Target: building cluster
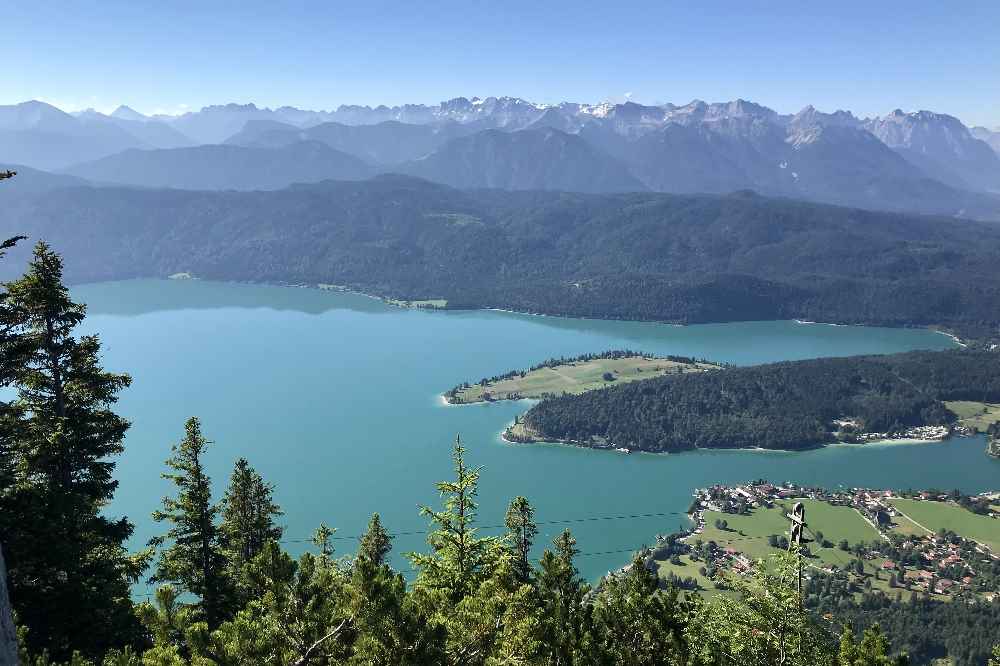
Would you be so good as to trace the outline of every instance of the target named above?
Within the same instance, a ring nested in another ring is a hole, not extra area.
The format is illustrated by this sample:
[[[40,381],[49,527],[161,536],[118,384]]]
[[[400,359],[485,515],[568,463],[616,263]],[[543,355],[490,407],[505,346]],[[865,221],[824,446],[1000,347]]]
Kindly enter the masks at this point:
[[[950,436],[952,432],[948,426],[942,425],[934,426],[921,426],[913,427],[897,433],[887,433],[873,432],[859,433],[854,436],[855,439],[861,442],[906,439],[923,440],[930,441],[943,440]]]
[[[972,434],[969,429],[962,426],[937,425],[917,426],[898,432],[863,432],[861,423],[855,419],[842,418],[833,420],[832,424],[834,428],[837,439],[850,442],[868,442],[889,440],[910,439],[926,441],[943,440],[953,434],[965,436]]]
[[[941,595],[954,595],[967,590],[980,594],[990,601],[1000,597],[1000,591],[983,590],[977,583],[978,570],[981,565],[993,566],[992,561],[1000,560],[1000,555],[973,541],[954,534],[947,538],[934,534],[906,536],[903,542],[893,528],[897,526],[899,513],[890,500],[901,496],[890,490],[854,488],[833,491],[787,483],[775,485],[762,480],[735,486],[716,485],[696,491],[690,511],[694,525],[689,535],[698,535],[705,531],[706,511],[718,514],[747,514],[757,508],[772,508],[777,501],[806,498],[852,508],[873,525],[885,541],[868,544],[851,544],[850,550],[858,559],[870,562],[869,567],[878,571],[896,587]],[[703,545],[700,550],[707,558],[707,563],[717,569],[727,569],[742,576],[752,572],[753,560],[733,546],[712,543]],[[923,492],[914,497],[927,501],[952,501],[952,497],[946,493]],[[905,558],[887,559],[887,552],[906,553]],[[830,566],[814,566],[828,573],[835,573],[836,569]],[[788,544],[786,535],[776,535],[783,547]]]
[[[881,563],[881,569],[890,573],[902,588],[943,595],[952,595],[968,591],[980,591],[976,583],[979,564],[986,564],[997,557],[981,546],[960,537],[950,540],[932,535],[910,537],[899,546],[901,551],[916,553],[919,557],[919,564],[906,564],[887,559]],[[997,595],[997,591],[987,590],[982,594],[987,601],[993,601]],[[865,553],[865,557],[880,558],[879,553]]]
[[[695,503],[693,507],[693,518],[703,520],[701,514],[705,511],[740,514],[748,513],[751,509],[760,507],[771,508],[776,500],[805,497],[814,497],[823,490],[811,489],[789,483],[779,486],[763,481],[736,486],[715,485],[705,489],[696,489],[695,494]],[[695,532],[699,531],[696,526]]]

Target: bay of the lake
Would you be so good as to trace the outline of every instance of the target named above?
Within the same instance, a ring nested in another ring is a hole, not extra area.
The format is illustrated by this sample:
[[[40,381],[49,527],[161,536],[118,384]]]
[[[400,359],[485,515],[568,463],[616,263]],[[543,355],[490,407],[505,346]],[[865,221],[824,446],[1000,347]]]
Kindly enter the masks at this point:
[[[509,499],[522,494],[535,506],[542,546],[567,526],[578,538],[580,571],[591,580],[629,560],[628,552],[683,524],[693,487],[763,478],[828,486],[939,487],[975,492],[1000,486],[1000,461],[987,458],[982,437],[952,439],[941,443],[834,446],[803,452],[713,451],[670,455],[622,454],[556,445],[509,445],[498,434],[528,403],[503,403],[451,407],[442,405],[438,395],[456,384],[527,366],[550,357],[625,348],[658,354],[679,354],[738,364],[954,347],[954,340],[929,330],[872,328],[786,322],[751,322],[680,327],[653,323],[568,319],[486,311],[436,312],[400,309],[361,295],[297,288],[190,281],[138,280],[74,286],[72,295],[89,306],[83,332],[100,334],[106,368],[130,373],[134,380],[116,408],[133,423],[115,474],[121,483],[109,512],[136,522],[135,547],[164,529],[149,518],[171,486],[159,477],[188,416],[199,416],[213,445],[206,458],[216,493],[221,496],[236,458],[245,457],[275,486],[291,551],[298,552],[321,521],[338,529],[337,552],[350,555],[372,512],[379,511],[388,530],[395,532],[394,563],[409,574],[404,552],[423,548],[426,523],[418,514],[418,505],[438,503],[434,482],[451,477],[450,446],[458,433],[466,444],[470,464],[483,467],[479,496],[482,533],[496,534]]]

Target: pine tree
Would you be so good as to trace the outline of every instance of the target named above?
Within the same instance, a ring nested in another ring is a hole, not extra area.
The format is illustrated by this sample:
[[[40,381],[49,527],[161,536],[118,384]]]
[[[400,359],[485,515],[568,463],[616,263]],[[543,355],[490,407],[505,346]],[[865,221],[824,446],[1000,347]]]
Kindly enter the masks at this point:
[[[544,620],[543,631],[545,651],[548,663],[565,666],[575,663],[574,658],[586,625],[587,617],[583,601],[589,589],[580,576],[573,560],[579,552],[571,532],[567,529],[552,541],[555,551],[546,549],[541,558],[537,584]]]
[[[235,464],[230,483],[222,502],[222,523],[220,529],[223,546],[231,567],[236,571],[259,554],[267,542],[280,540],[283,530],[274,523],[275,519],[284,514],[273,499],[274,486],[266,482],[244,458],[239,458]]]
[[[472,666],[500,664],[538,664],[542,655],[542,617],[533,586],[519,583],[513,570],[514,557],[502,544],[496,543],[492,546],[497,555],[479,585],[460,600],[446,617],[448,663]]]
[[[838,655],[838,666],[854,666],[857,659],[858,652],[858,648],[855,641],[854,633],[849,626],[845,625],[841,634]]]
[[[366,532],[360,539],[358,558],[365,559],[376,566],[384,564],[386,557],[391,550],[392,538],[383,527],[378,513],[374,513],[370,521]]]
[[[213,654],[211,660],[199,661],[192,659],[193,664],[285,664],[297,666],[328,666],[342,663],[349,654],[353,633],[352,618],[348,615],[346,578],[338,563],[325,556],[304,553],[296,563],[273,542],[269,542],[248,567],[250,577],[259,591],[246,607],[191,650],[195,658]]]
[[[405,579],[384,561],[391,548],[391,538],[381,525],[380,518],[376,512],[372,517],[352,567],[347,602],[355,638],[349,663],[358,665],[415,666],[444,662],[445,634],[443,627],[430,622],[426,614],[407,592]]]
[[[166,534],[151,541],[151,545],[158,546],[170,542],[161,552],[151,583],[174,583],[183,590],[199,597],[197,606],[204,621],[213,629],[224,619],[227,591],[225,566],[226,561],[222,547],[220,530],[215,521],[220,509],[212,503],[211,480],[204,468],[203,456],[210,442],[203,436],[199,420],[193,416],[185,424],[186,435],[180,443],[172,447],[172,456],[165,462],[173,472],[162,474],[164,478],[173,482],[177,488],[177,498],[163,497],[163,509],[153,513],[154,520],[171,524]]]
[[[522,496],[518,496],[512,500],[506,513],[505,524],[509,531],[509,537],[514,558],[513,565],[514,574],[518,581],[525,583],[530,581],[532,572],[532,566],[529,558],[534,539],[538,533],[538,529],[533,521],[534,511],[527,499]]]
[[[85,307],[73,302],[62,280],[63,260],[44,243],[39,242],[24,277],[6,285],[6,293],[0,305],[0,356],[4,383],[16,389],[16,398],[0,411],[0,438],[6,450],[0,452],[9,463],[0,479],[0,533],[8,564],[11,593],[21,623],[28,628],[28,648],[35,654],[46,648],[54,659],[70,658],[74,648],[89,656],[136,639],[138,628],[129,594],[129,583],[137,579],[144,564],[141,557],[131,557],[123,546],[134,528],[127,519],[112,519],[102,514],[118,486],[112,475],[129,423],[110,410],[131,380],[127,375],[108,373],[99,366],[100,346],[97,336],[73,337],[74,329],[85,319]]]
[[[495,538],[477,536],[477,530],[474,526],[477,510],[476,498],[480,468],[470,469],[465,462],[465,449],[457,436],[453,450],[455,481],[444,481],[436,484],[444,502],[443,510],[438,511],[425,506],[421,508],[421,515],[429,517],[434,528],[427,540],[433,552],[429,554],[410,553],[409,558],[419,570],[417,585],[424,588],[442,591],[455,603],[468,593],[482,578],[485,567],[494,554]]]
[[[904,654],[892,659],[889,655],[888,641],[877,623],[864,631],[861,642],[856,642],[854,634],[850,627],[845,625],[841,635],[839,649],[837,657],[837,666],[906,666],[910,662]]]
[[[608,576],[595,600],[593,612],[593,630],[594,642],[590,652],[600,656],[600,662],[633,666],[689,664],[688,643],[685,631],[690,608],[678,598],[677,588],[670,588],[664,593],[659,593],[657,576],[647,568],[641,559],[636,559],[626,571]]]
[[[5,658],[13,661],[13,655],[5,655],[5,649],[16,650],[16,640],[11,640],[9,646],[4,645],[8,633],[13,631],[13,619],[8,615],[9,605],[7,594],[6,569],[3,556],[2,543],[0,541],[0,659]],[[13,442],[4,437],[0,437],[0,510],[3,509],[2,497],[13,485],[15,478],[15,462]],[[6,361],[6,356],[0,356],[0,387],[7,387],[11,380],[11,370]],[[4,257],[7,249],[12,248],[24,236],[17,236],[0,243],[0,258]],[[9,407],[5,402],[0,402],[0,432],[4,432],[3,422],[8,418]],[[17,173],[6,169],[0,172],[0,180],[12,178]],[[6,293],[0,291],[0,303],[5,299]],[[0,337],[5,334],[0,331]]]

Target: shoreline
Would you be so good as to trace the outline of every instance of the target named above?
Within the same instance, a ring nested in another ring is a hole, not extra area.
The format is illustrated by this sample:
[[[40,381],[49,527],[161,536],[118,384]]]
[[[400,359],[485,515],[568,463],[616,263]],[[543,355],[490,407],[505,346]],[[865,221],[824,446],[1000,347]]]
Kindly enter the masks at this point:
[[[532,402],[539,402],[540,398],[523,397],[515,399],[509,398],[487,401],[483,400],[470,402],[449,402],[447,398],[444,394],[435,394],[437,404],[442,407],[466,407],[483,406],[501,403]]]
[[[196,275],[188,273],[189,278],[173,279],[168,276],[135,277],[112,280],[86,281],[70,285],[95,284],[147,279],[174,282],[201,281],[237,284],[314,289],[320,291],[347,293],[363,296],[380,301],[388,306],[403,309],[443,312],[475,312],[480,311],[529,316],[592,321],[626,321],[680,327],[737,323],[789,321],[799,325],[823,325],[837,327],[862,327],[894,329],[923,329],[930,330],[950,338],[961,347],[968,347],[967,343],[956,334],[943,330],[934,324],[893,326],[875,323],[849,323],[821,322],[797,319],[749,319],[680,323],[675,321],[621,317],[601,317],[524,311],[493,307],[444,308],[422,308],[392,303],[389,297],[381,296],[344,285],[333,285],[329,283],[307,283],[275,282],[244,280],[206,280]]]
[[[932,327],[928,327],[929,329],[934,331],[939,334],[943,335],[951,339],[959,346],[966,349],[969,345],[956,335],[947,331]]]
[[[848,448],[882,447],[893,446],[937,444],[948,442],[953,439],[963,438],[963,435],[951,434],[943,438],[929,439],[907,438],[890,438],[859,442],[847,442],[836,440],[798,448],[730,447],[693,448],[676,451],[649,451],[641,449],[629,449],[630,454],[640,453],[655,455],[673,455],[689,453],[708,452],[734,453],[741,452],[794,454],[839,447]],[[538,444],[569,446],[580,449],[618,452],[622,447],[592,446],[569,440],[551,440],[533,439],[529,441],[517,441],[508,439],[506,435],[514,423],[512,422],[499,433],[500,439],[506,443],[527,446]]]

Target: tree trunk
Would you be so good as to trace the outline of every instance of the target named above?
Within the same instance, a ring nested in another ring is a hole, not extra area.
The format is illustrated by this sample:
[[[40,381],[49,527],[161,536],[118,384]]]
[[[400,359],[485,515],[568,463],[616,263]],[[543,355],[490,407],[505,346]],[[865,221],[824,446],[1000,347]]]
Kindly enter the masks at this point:
[[[7,578],[5,565],[3,557],[2,547],[0,547],[0,666],[17,666],[18,662],[16,635],[12,615],[12,609],[8,595],[6,585]]]

